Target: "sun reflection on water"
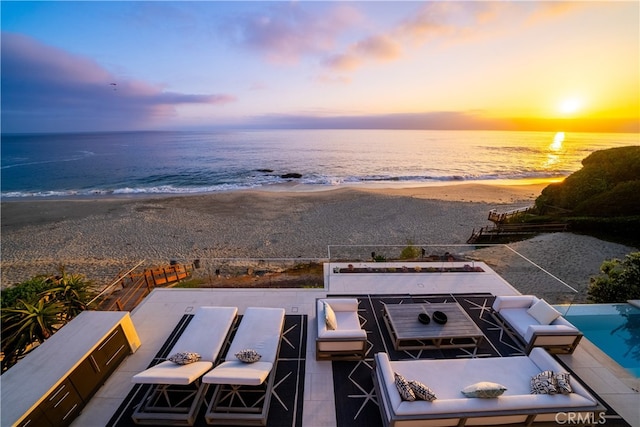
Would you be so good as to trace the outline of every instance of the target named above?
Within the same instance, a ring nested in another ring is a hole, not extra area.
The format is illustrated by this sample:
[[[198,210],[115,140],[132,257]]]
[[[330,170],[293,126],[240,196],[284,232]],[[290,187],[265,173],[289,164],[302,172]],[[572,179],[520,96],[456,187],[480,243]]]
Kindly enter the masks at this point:
[[[553,143],[548,147],[553,151],[559,151],[562,147],[565,137],[565,133],[563,132],[557,132],[554,137]]]
[[[549,146],[550,152],[547,153],[547,157],[545,162],[543,166],[546,168],[550,168],[561,160],[558,152],[562,150],[565,137],[565,132],[557,132],[554,137],[552,142]]]

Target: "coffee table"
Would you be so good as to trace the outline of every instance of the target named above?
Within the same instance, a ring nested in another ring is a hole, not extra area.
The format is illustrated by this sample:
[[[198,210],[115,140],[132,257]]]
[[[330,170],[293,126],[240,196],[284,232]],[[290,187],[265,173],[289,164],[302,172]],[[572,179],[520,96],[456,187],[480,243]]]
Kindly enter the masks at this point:
[[[457,302],[450,303],[390,304],[385,304],[383,317],[394,344],[396,350],[439,349],[456,348],[469,348],[478,347],[484,338],[483,333]],[[424,312],[432,317],[434,311],[440,311],[446,314],[449,320],[443,326],[432,321],[426,325],[419,322],[418,315]]]

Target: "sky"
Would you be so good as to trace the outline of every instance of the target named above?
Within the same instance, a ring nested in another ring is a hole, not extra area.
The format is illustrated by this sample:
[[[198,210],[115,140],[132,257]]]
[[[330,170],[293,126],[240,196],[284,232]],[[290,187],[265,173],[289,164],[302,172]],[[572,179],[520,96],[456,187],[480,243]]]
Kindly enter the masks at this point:
[[[1,124],[3,133],[145,130],[316,128],[463,129],[620,132],[640,132],[640,1],[532,1],[412,1],[319,1],[266,2],[164,1],[66,1],[20,2],[1,1]]]

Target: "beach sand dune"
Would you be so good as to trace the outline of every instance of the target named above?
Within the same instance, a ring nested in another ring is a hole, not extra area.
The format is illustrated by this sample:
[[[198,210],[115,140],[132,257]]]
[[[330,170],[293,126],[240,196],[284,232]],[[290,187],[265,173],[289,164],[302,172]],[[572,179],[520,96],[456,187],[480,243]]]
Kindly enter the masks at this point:
[[[532,204],[544,185],[508,186],[462,184],[456,185],[393,189],[371,188],[342,188],[323,191],[309,191],[305,187],[289,186],[262,191],[240,191],[191,196],[107,199],[11,201],[2,203],[2,287],[19,282],[38,274],[54,274],[58,265],[64,265],[69,272],[80,273],[95,281],[105,284],[119,272],[142,260],[148,265],[166,264],[171,260],[189,263],[194,259],[237,258],[327,258],[327,245],[391,245],[464,244],[473,228],[488,225],[487,216],[489,209],[505,210]],[[534,261],[583,280],[585,273],[578,266],[589,264],[589,272],[597,271],[603,257],[625,255],[629,248],[608,244],[596,239],[575,242],[562,237],[542,237],[517,244],[520,252],[531,255]],[[598,248],[599,257],[594,249],[575,253],[576,246]],[[545,248],[538,252],[530,248]]]

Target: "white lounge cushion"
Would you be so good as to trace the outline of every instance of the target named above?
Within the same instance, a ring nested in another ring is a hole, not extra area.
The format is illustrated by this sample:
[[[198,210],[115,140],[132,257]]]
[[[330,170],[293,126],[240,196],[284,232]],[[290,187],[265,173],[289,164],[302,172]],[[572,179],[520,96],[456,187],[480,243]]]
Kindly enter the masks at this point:
[[[169,361],[164,361],[145,370],[132,377],[132,383],[188,385],[210,370],[217,359],[231,327],[235,319],[237,312],[237,307],[201,307],[196,312],[193,318],[187,326],[170,352],[170,355],[187,349],[200,355],[200,361],[184,365],[179,365]]]
[[[260,361],[252,363],[245,363],[238,360],[230,360],[222,363],[206,374],[203,378],[203,382],[207,383],[218,384],[250,385],[256,386],[262,384],[267,378],[273,367],[273,363]]]
[[[538,323],[542,325],[548,325],[561,315],[558,311],[548,304],[544,299],[540,299],[527,310],[527,313],[537,320]]]
[[[135,375],[132,380],[133,383],[153,384],[187,385],[199,378],[213,367],[213,363],[209,361],[200,361],[184,365],[180,365],[167,360],[160,363],[142,372]]]
[[[205,383],[243,385],[260,385],[267,378],[276,360],[284,322],[285,311],[281,308],[248,307],[245,312],[225,358],[225,362],[217,366],[205,375],[202,380]],[[234,355],[247,348],[253,349],[262,355],[260,361],[248,364],[240,361]]]

